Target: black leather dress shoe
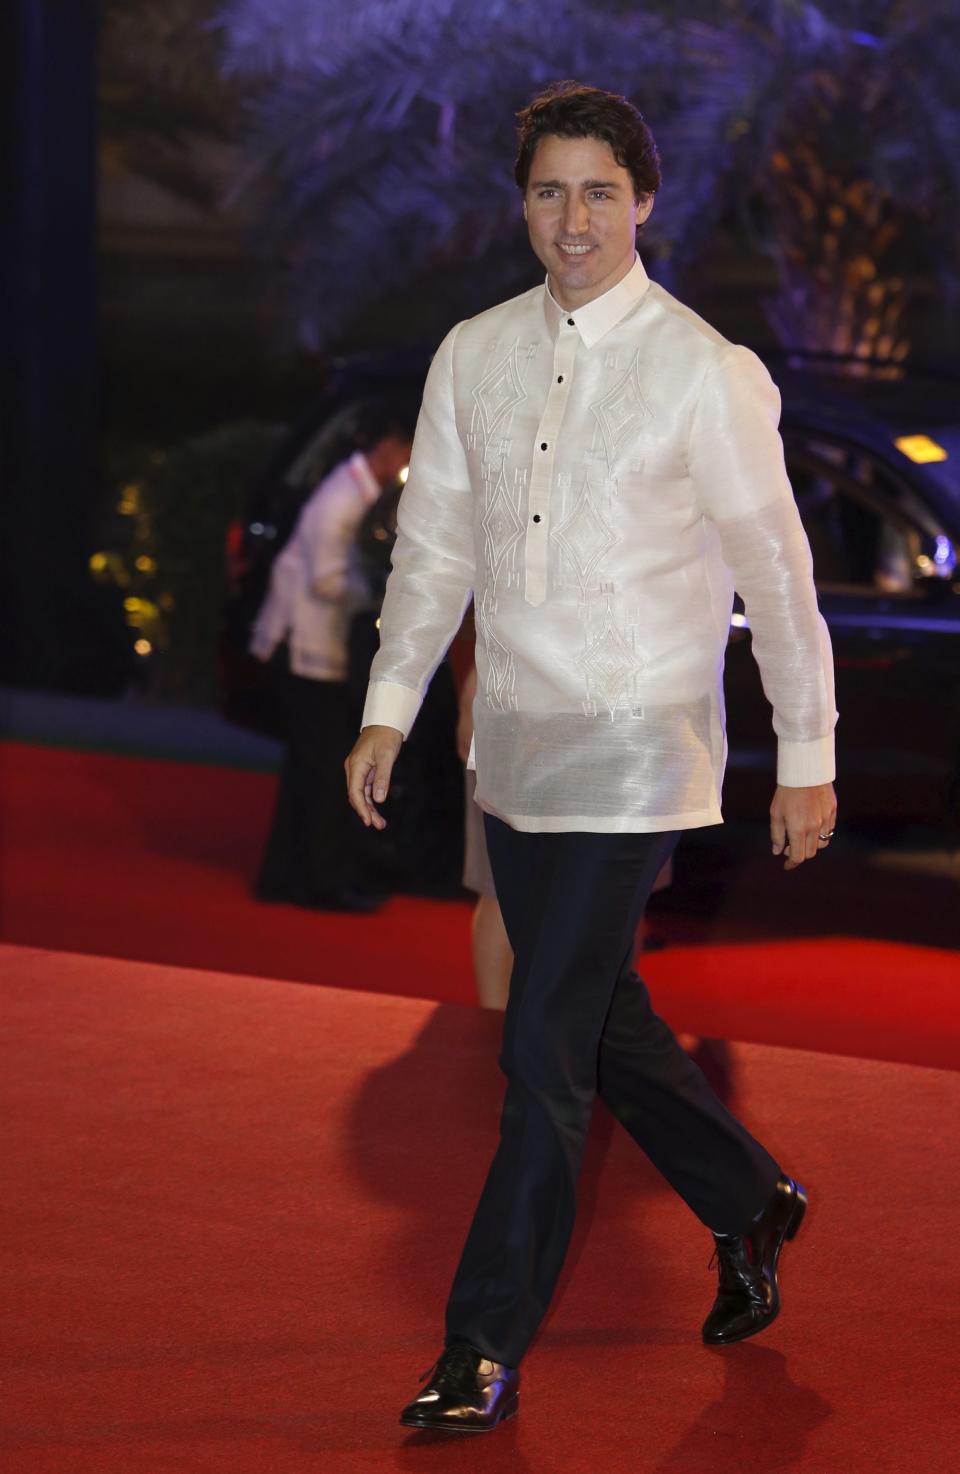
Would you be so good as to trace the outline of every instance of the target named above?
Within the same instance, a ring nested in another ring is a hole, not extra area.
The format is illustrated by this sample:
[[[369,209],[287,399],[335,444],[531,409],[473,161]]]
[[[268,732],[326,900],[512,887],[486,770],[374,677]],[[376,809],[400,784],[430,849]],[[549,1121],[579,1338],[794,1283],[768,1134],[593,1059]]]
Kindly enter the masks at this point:
[[[716,1259],[719,1271],[719,1291],[714,1305],[703,1326],[702,1337],[706,1344],[723,1345],[739,1341],[763,1331],[776,1317],[781,1306],[776,1268],[784,1241],[793,1239],[800,1227],[806,1210],[807,1198],[805,1190],[791,1178],[781,1177],[766,1208],[744,1233],[737,1235],[714,1234]]]
[[[421,1378],[428,1385],[401,1413],[400,1424],[419,1429],[474,1432],[489,1431],[517,1413],[519,1401],[519,1371],[484,1357],[481,1352],[462,1341],[448,1344],[436,1362]]]

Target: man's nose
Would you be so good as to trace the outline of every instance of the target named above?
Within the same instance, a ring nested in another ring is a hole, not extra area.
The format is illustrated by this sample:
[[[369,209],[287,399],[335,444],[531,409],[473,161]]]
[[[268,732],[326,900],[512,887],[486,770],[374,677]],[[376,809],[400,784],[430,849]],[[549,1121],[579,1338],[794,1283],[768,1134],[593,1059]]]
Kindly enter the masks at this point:
[[[565,208],[563,223],[564,232],[568,235],[578,235],[586,232],[589,226],[589,210],[586,201],[573,198],[568,198]]]

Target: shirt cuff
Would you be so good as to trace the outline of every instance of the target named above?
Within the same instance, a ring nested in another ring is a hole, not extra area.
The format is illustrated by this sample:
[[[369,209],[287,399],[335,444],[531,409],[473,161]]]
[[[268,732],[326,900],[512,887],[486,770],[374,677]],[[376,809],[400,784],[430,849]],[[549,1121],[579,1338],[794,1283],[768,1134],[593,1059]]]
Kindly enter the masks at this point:
[[[279,643],[279,639],[271,633],[255,630],[248,646],[249,653],[262,662],[269,661]]]
[[[790,787],[820,786],[834,781],[836,772],[835,762],[834,735],[807,742],[793,742],[780,740],[778,744],[777,781],[779,785]]]
[[[405,739],[409,735],[423,700],[415,689],[386,681],[372,681],[368,688],[361,724],[361,728],[372,725],[385,725],[401,731]]]

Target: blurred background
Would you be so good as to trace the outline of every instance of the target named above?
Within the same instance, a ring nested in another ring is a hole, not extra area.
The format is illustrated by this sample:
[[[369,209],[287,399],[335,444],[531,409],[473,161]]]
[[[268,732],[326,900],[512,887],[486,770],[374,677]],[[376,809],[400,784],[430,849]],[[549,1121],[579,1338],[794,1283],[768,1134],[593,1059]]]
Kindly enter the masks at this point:
[[[570,76],[628,94],[654,127],[665,181],[641,246],[649,273],[729,336],[761,352],[783,392],[785,444],[837,653],[844,813],[901,866],[955,882],[960,746],[960,16],[939,0],[778,0],[536,0],[128,0],[8,0],[3,19],[3,353],[0,677],[5,735],[276,766],[279,723],[243,652],[274,559],[312,488],[355,444],[355,415],[372,399],[416,400],[432,350],[452,323],[538,281],[512,180],[513,114],[539,86]],[[738,608],[731,623],[729,818],[764,818],[770,770],[769,720],[749,657],[748,623]],[[925,939],[947,941],[953,924],[938,899]]]

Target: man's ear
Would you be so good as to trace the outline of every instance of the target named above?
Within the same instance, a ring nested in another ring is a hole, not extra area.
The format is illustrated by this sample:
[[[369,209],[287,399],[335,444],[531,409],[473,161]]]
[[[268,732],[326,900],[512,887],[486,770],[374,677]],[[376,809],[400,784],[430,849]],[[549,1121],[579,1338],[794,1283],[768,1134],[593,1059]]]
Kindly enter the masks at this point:
[[[524,199],[522,206],[523,217],[526,222],[527,219],[527,205]]]
[[[654,202],[654,195],[651,193],[646,195],[641,196],[637,203],[636,210],[636,224],[639,226],[645,223],[649,216],[652,210]]]

